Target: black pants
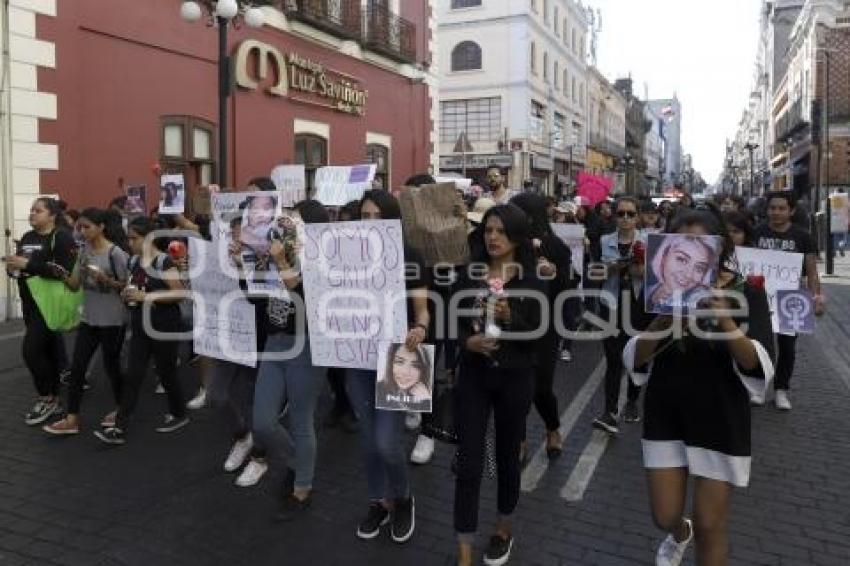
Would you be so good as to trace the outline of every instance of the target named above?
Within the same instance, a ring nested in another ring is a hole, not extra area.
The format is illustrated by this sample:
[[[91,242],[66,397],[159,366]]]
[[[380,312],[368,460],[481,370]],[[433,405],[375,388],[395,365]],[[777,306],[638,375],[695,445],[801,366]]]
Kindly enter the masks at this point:
[[[128,421],[136,406],[141,386],[147,374],[150,359],[153,358],[160,381],[166,391],[169,413],[175,417],[182,418],[186,413],[185,399],[179,382],[176,375],[176,363],[179,351],[180,341],[161,341],[150,338],[143,329],[134,327],[129,344],[129,365],[126,381],[122,389],[121,403],[117,415],[117,427],[126,431]]]
[[[454,525],[457,533],[474,533],[477,529],[479,501],[485,454],[485,440],[491,409],[494,413],[497,473],[497,505],[500,515],[505,516],[512,514],[518,502],[520,486],[520,472],[519,451],[533,392],[534,378],[532,369],[470,368],[468,372],[462,364],[458,384],[456,416],[459,440],[454,508]]]
[[[778,354],[775,375],[775,390],[786,390],[790,389],[790,382],[794,368],[796,356],[796,345],[797,335],[791,336],[776,333]]]
[[[337,415],[341,415],[353,412],[345,387],[345,368],[340,368],[330,367],[327,371],[327,379],[330,385],[333,395],[333,406],[331,410],[332,414]]]
[[[603,343],[606,362],[605,387],[605,412],[614,414],[618,413],[618,408],[621,382],[624,372],[624,367],[622,359],[622,354],[629,337],[621,332],[618,336],[604,339]],[[636,402],[640,394],[640,387],[634,384],[627,375],[627,402],[632,403]]]
[[[40,397],[57,396],[59,391],[59,362],[57,358],[58,344],[62,339],[61,334],[50,330],[47,326],[37,306],[33,304],[23,306],[26,329],[22,345],[22,354],[26,365],[32,375],[35,388]]]
[[[550,432],[558,430],[560,426],[560,422],[558,410],[558,402],[553,390],[554,376],[557,352],[557,335],[553,332],[541,338],[538,353],[538,362],[534,368],[535,378],[535,384],[533,401],[534,405],[545,424],[546,430]]]
[[[95,327],[82,322],[77,329],[71,373],[68,404],[68,414],[79,414],[84,390],[85,377],[91,361],[98,347],[101,347],[102,359],[105,372],[110,381],[116,405],[120,403],[123,381],[121,367],[121,351],[125,336],[125,328],[121,326]]]

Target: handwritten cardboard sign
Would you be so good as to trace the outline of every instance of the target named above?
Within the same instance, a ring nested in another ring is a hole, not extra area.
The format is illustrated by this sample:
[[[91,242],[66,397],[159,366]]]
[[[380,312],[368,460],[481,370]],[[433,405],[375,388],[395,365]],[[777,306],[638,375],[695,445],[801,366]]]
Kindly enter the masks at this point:
[[[402,214],[405,239],[410,246],[422,253],[426,266],[430,267],[443,262],[453,265],[463,265],[469,261],[469,252],[467,236],[467,221],[462,212],[462,202],[452,182],[418,187],[406,187],[398,196]]]
[[[364,165],[320,167],[316,172],[315,179],[316,190],[315,199],[327,206],[342,206],[351,201],[360,199],[366,190],[370,189],[375,176],[376,164],[362,164]]]
[[[550,223],[551,227],[555,235],[563,241],[570,249],[572,266],[576,274],[580,276],[583,274],[585,247],[585,227],[580,224],[558,223]]]
[[[193,340],[195,353],[255,368],[257,363],[256,325],[254,307],[242,295],[237,279],[233,278],[221,268],[215,245],[197,238],[189,238],[190,253],[189,258],[191,271],[203,268],[202,275],[192,279],[192,292],[201,297],[203,301],[197,301],[193,310]]]
[[[402,228],[399,220],[329,223],[299,226],[299,236],[303,246],[300,253],[312,359],[314,366],[377,369],[379,343],[388,341],[402,342],[407,332],[407,319]]]

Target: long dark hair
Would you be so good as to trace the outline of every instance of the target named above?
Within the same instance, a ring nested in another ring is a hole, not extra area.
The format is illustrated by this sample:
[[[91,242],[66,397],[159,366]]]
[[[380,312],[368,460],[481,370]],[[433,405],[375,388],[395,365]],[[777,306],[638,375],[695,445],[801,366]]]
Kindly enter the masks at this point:
[[[386,190],[380,189],[372,189],[365,192],[360,201],[360,205],[358,210],[362,210],[362,207],[365,202],[370,201],[375,204],[380,211],[382,220],[397,219],[401,219],[401,212],[399,204],[396,198]]]
[[[129,222],[128,231],[132,230],[145,239],[152,231],[165,229],[158,220],[157,220],[146,217],[138,217]],[[161,252],[168,248],[167,247],[170,239],[166,237],[161,237],[153,239],[153,245]]]
[[[54,217],[55,229],[71,229],[71,227],[68,223],[64,215],[64,210],[62,201],[49,197],[40,197],[35,200],[41,203],[47,210],[50,216]]]
[[[105,238],[125,251],[128,249],[127,238],[122,226],[120,214],[114,210],[105,210],[93,207],[89,207],[81,212],[80,217],[85,219],[92,223],[103,227],[103,234]]]
[[[491,259],[487,251],[484,239],[485,229],[487,222],[491,216],[496,216],[502,221],[507,238],[516,245],[515,260],[522,266],[524,271],[534,272],[536,262],[529,232],[529,223],[525,212],[514,204],[504,204],[491,207],[484,215],[480,224],[481,228],[473,234],[473,239],[471,246],[473,261],[485,263],[489,263]]]
[[[745,214],[736,210],[732,211],[723,212],[723,220],[726,225],[731,225],[745,234],[745,246],[752,246],[755,241],[755,232],[750,218]]]
[[[513,197],[509,202],[520,208],[527,216],[531,238],[538,238],[552,234],[551,228],[547,214],[547,210],[549,203],[546,197],[535,193],[530,193],[526,192]]]
[[[393,364],[395,355],[398,350],[405,346],[400,343],[394,343],[389,346],[387,357],[387,361],[385,377],[386,386],[392,391],[400,391],[393,374]],[[432,361],[427,351],[424,347],[420,346],[414,349],[418,361],[422,367],[419,382],[426,386],[430,390],[429,377],[428,373],[430,370]]]

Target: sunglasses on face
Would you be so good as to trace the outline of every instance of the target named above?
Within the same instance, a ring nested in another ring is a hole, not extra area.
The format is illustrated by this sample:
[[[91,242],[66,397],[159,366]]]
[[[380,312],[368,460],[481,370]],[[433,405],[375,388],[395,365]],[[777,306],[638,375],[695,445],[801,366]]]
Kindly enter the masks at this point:
[[[618,218],[636,218],[638,214],[637,212],[629,211],[617,211],[616,215],[617,215]]]

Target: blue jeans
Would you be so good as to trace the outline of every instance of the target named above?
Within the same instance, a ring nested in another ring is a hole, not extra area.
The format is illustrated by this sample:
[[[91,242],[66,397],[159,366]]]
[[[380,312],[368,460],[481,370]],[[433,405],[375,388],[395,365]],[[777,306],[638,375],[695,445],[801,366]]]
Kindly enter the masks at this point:
[[[346,387],[351,403],[360,425],[362,447],[365,458],[369,500],[376,501],[384,499],[407,499],[410,494],[406,455],[404,448],[404,421],[405,413],[401,411],[384,411],[375,409],[375,392],[376,372],[371,370],[346,369]]]
[[[275,455],[283,455],[288,464],[294,460],[295,486],[299,489],[312,489],[316,457],[316,435],[314,423],[314,412],[324,384],[325,368],[314,367],[311,362],[309,342],[305,341],[302,351],[292,359],[281,361],[266,360],[261,362],[255,388],[253,412],[253,431],[255,442],[262,450],[277,451]],[[269,336],[265,346],[265,353],[285,352],[291,350],[295,341],[295,336],[280,333]],[[279,424],[278,418],[284,399],[289,401],[289,431]]]

